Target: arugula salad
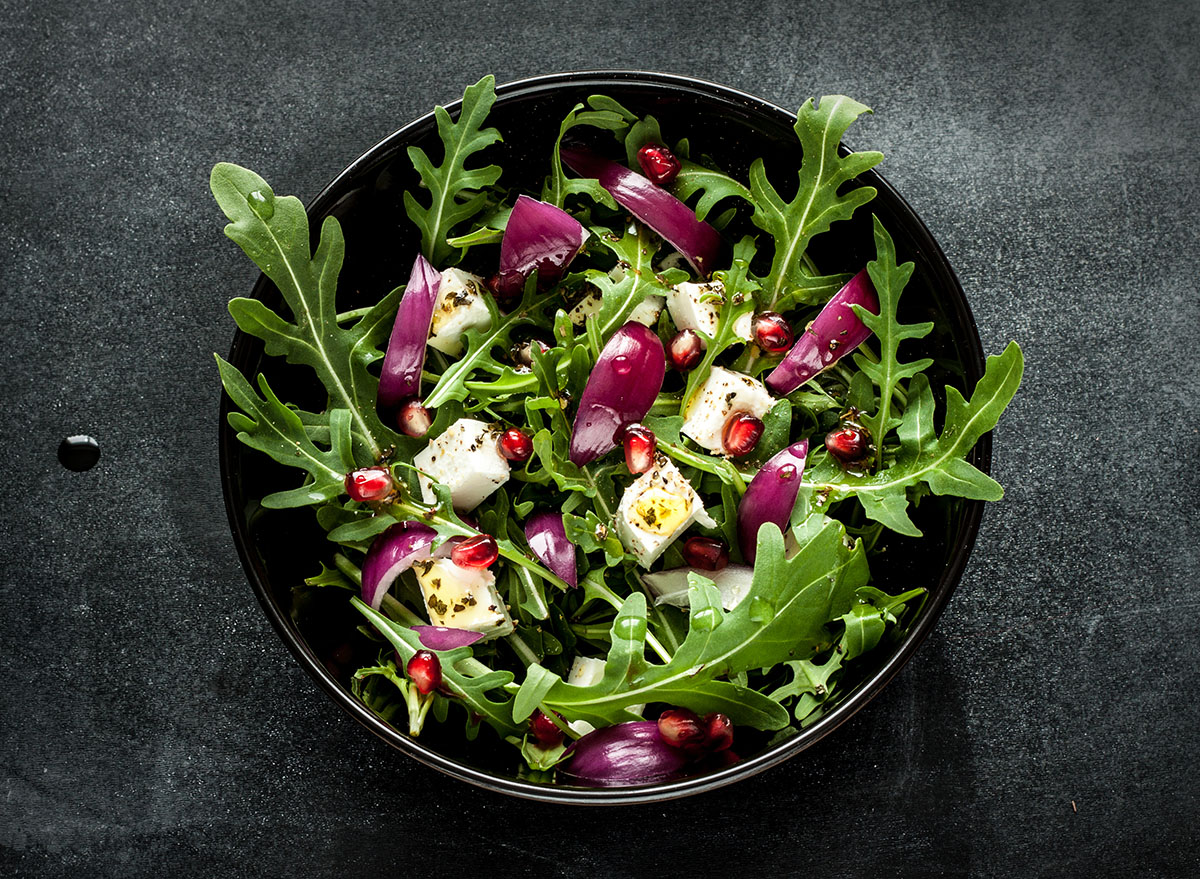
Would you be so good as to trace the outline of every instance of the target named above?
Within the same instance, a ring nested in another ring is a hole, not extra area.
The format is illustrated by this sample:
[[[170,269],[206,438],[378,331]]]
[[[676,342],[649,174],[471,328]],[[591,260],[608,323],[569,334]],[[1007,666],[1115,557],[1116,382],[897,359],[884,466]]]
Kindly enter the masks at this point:
[[[247,169],[222,162],[211,171],[211,191],[230,222],[224,229],[280,290],[282,307],[237,297],[228,306],[239,328],[325,387],[327,405],[315,412],[279,399],[263,375],[249,376],[216,357],[239,441],[298,472],[293,484],[260,499],[265,510],[311,507],[328,542],[296,548],[311,557],[311,577],[296,588],[341,594],[357,611],[357,660],[346,673],[353,693],[386,721],[416,737],[433,723],[513,745],[513,765],[529,778],[579,785],[636,785],[692,774],[736,761],[740,735],[760,742],[812,723],[837,702],[861,655],[899,641],[927,593],[919,582],[895,595],[871,585],[884,533],[921,537],[910,511],[930,494],[997,501],[1002,487],[966,460],[977,440],[994,427],[1022,379],[1023,357],[1015,341],[988,363],[970,397],[931,382],[933,359],[905,359],[903,342],[928,336],[933,323],[900,323],[898,305],[915,265],[899,262],[887,228],[873,217],[875,257],[840,274],[822,274],[809,251],[813,238],[868,206],[876,192],[856,179],[883,159],[879,152],[838,153],[843,133],[868,108],[842,95],[807,101],[797,113],[800,165],[795,196],[781,197],[759,158],[736,180],[675,133],[599,94],[576,106],[561,121],[538,191],[512,189],[487,153],[503,136],[487,122],[496,94],[491,76],[466,89],[458,119],[436,108],[441,156],[407,148],[421,185],[404,194],[404,210],[420,239],[411,272],[365,307],[339,312],[336,292],[346,246],[338,219],[326,217],[314,252],[305,208]],[[418,238],[398,219],[397,242]]]

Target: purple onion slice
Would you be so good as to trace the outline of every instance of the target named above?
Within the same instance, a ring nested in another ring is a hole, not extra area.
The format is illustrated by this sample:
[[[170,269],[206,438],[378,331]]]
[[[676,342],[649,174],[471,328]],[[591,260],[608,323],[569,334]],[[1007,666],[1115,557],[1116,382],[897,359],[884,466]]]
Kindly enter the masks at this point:
[[[589,234],[576,219],[562,209],[520,194],[509,217],[502,240],[496,292],[503,296],[520,295],[528,276],[537,270],[539,287],[545,288],[558,281],[582,247]]]
[[[569,452],[570,461],[580,466],[592,461],[616,447],[618,430],[628,424],[642,420],[653,404],[661,388],[665,375],[666,362],[662,342],[653,330],[635,321],[630,321],[616,331],[602,350],[582,394],[573,426]]]
[[[655,721],[632,721],[596,730],[580,738],[568,748],[569,759],[559,768],[559,778],[566,783],[595,787],[633,786],[670,780],[684,775],[689,760],[683,751],[668,744],[662,737]]]
[[[804,440],[788,447],[773,456],[762,466],[749,485],[739,505],[737,526],[739,545],[748,564],[754,564],[759,527],[769,521],[785,531],[795,504],[805,466],[809,443]]]
[[[431,548],[436,535],[435,530],[418,522],[410,521],[395,524],[375,538],[368,551],[362,567],[362,600],[373,609],[378,610],[383,597],[399,575],[409,568],[416,561],[431,558],[433,554]]]
[[[440,275],[422,255],[418,254],[399,306],[383,362],[378,389],[378,407],[383,413],[395,409],[405,400],[419,395],[421,376],[431,324],[441,282]]]
[[[484,633],[464,629],[436,626],[413,626],[411,630],[417,633],[423,646],[429,649],[439,651],[448,650],[470,645],[485,637]]]
[[[855,349],[872,334],[855,313],[851,306],[856,304],[875,314],[879,312],[878,298],[865,268],[854,276],[827,304],[800,336],[785,357],[767,377],[765,383],[774,392],[781,395],[790,394],[807,381]]]
[[[715,228],[697,218],[694,211],[683,202],[642,175],[585,149],[563,147],[560,152],[561,160],[580,176],[594,178],[608,191],[617,202],[679,251],[702,277],[711,276],[723,247],[723,240]]]
[[[542,512],[532,516],[526,521],[525,534],[531,548],[538,558],[543,561],[552,572],[573,587],[578,585],[575,547],[567,537],[561,513],[555,512]]]

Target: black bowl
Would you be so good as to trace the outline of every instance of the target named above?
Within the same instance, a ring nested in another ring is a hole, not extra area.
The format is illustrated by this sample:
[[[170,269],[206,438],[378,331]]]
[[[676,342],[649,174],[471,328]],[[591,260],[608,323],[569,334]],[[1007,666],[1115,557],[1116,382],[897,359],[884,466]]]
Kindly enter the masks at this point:
[[[383,721],[352,696],[346,684],[345,633],[361,620],[341,595],[325,600],[319,592],[297,607],[292,588],[316,571],[316,554],[294,550],[322,540],[310,510],[263,512],[255,501],[271,491],[295,485],[296,475],[240,444],[226,420],[230,402],[224,398],[221,413],[221,468],[228,515],[243,565],[266,614],[300,663],[336,702],[373,733],[409,755],[452,776],[492,790],[543,801],[583,804],[651,802],[693,794],[746,778],[799,753],[836,729],[871,699],[897,674],[932,628],[962,574],[979,528],[982,502],[926,497],[914,515],[926,538],[890,538],[885,565],[874,563],[875,584],[883,588],[929,587],[928,599],[895,642],[864,657],[838,704],[812,724],[780,742],[742,737],[742,762],[705,775],[632,788],[587,789],[537,783],[517,777],[517,752],[484,736],[465,744],[457,724],[430,724],[418,741]],[[708,155],[742,180],[753,158],[762,156],[777,188],[788,198],[800,157],[792,113],[734,89],[681,76],[625,71],[574,73],[539,77],[502,85],[489,122],[505,135],[490,157],[504,168],[504,183],[536,192],[561,119],[573,105],[598,92],[613,97],[637,113],[655,115],[670,138],[689,137],[693,155]],[[874,256],[870,211],[878,214],[894,238],[900,260],[914,260],[917,268],[902,302],[902,320],[934,320],[934,332],[906,353],[934,357],[931,379],[969,391],[983,373],[983,356],[975,324],[959,283],[936,241],[902,197],[879,175],[871,171],[858,179],[879,189],[873,203],[813,242],[810,251],[824,271],[856,271]],[[402,193],[418,183],[405,151],[412,144],[440,156],[433,114],[427,114],[392,134],[354,162],[307,206],[314,235],[324,216],[338,216],[346,235],[346,262],[339,280],[339,308],[368,304],[407,278],[419,239],[403,210]],[[283,399],[322,408],[323,390],[301,370],[264,358],[260,341],[238,332],[229,359],[248,376],[262,370]],[[968,460],[986,473],[990,463],[990,435],[981,438]],[[251,295],[277,306],[279,292],[261,276]],[[455,116],[459,103],[446,107]]]

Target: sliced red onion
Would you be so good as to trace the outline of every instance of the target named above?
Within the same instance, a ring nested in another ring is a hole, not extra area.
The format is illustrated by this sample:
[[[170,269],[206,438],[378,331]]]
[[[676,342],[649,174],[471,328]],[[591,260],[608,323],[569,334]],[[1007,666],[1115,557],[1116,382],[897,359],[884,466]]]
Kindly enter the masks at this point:
[[[641,576],[643,580],[655,598],[655,605],[665,604],[685,608],[689,606],[688,588],[688,575],[693,572],[714,582],[721,596],[722,605],[725,610],[733,610],[749,593],[753,576],[753,568],[748,565],[729,564],[724,568],[714,571],[690,567],[679,567]]]
[[[766,378],[765,383],[773,391],[781,395],[790,394],[804,383],[855,349],[872,334],[855,313],[851,306],[856,304],[875,314],[879,311],[878,298],[865,268],[854,276],[826,305],[811,324],[807,327],[781,362]]]
[[[573,587],[578,585],[575,547],[567,538],[561,512],[543,512],[531,516],[526,523],[525,534],[531,548],[538,558],[543,561],[552,572]]]
[[[484,633],[477,632],[463,629],[437,626],[413,626],[411,630],[417,633],[423,646],[432,650],[448,650],[470,645],[485,637]]]
[[[589,234],[575,218],[557,207],[520,194],[512,210],[502,239],[497,280],[497,293],[503,296],[520,295],[528,276],[537,270],[539,287],[549,287],[558,280],[578,253]]]
[[[421,377],[430,329],[441,281],[440,275],[422,255],[418,254],[399,306],[382,367],[378,390],[378,405],[381,410],[387,411],[398,407],[405,399],[419,395]]]
[[[418,522],[410,521],[395,524],[375,538],[368,551],[362,567],[362,598],[373,609],[378,610],[384,596],[396,578],[416,561],[432,557],[431,547],[436,535],[435,530]]]
[[[582,393],[572,432],[569,457],[572,462],[581,466],[612,450],[617,445],[616,432],[627,424],[640,421],[648,413],[660,390],[665,376],[665,357],[662,342],[653,330],[635,321],[630,321],[615,332],[603,349]]]
[[[717,266],[716,262],[724,243],[715,228],[697,218],[694,211],[684,203],[640,174],[585,149],[563,147],[560,152],[561,160],[579,175],[597,179],[616,201],[680,252],[702,277],[708,277]]]
[[[633,786],[669,780],[682,776],[689,760],[683,751],[668,744],[659,733],[657,721],[633,721],[596,730],[580,738],[567,749],[569,759],[559,770],[560,779],[566,783],[597,787]]]
[[[769,521],[785,531],[796,501],[805,466],[809,443],[804,440],[786,448],[772,457],[762,466],[749,485],[739,505],[737,525],[739,544],[748,563],[754,563],[758,533],[761,525]]]

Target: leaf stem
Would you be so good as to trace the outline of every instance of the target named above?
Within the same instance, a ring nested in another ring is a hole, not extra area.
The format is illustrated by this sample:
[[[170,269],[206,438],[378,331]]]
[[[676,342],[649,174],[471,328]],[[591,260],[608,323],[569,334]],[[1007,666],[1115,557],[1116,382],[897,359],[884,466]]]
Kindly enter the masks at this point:
[[[676,460],[716,476],[726,483],[732,485],[742,496],[747,491],[745,476],[731,463],[723,459],[717,459],[710,456],[696,453],[681,445],[659,438],[657,442],[659,448]]]

